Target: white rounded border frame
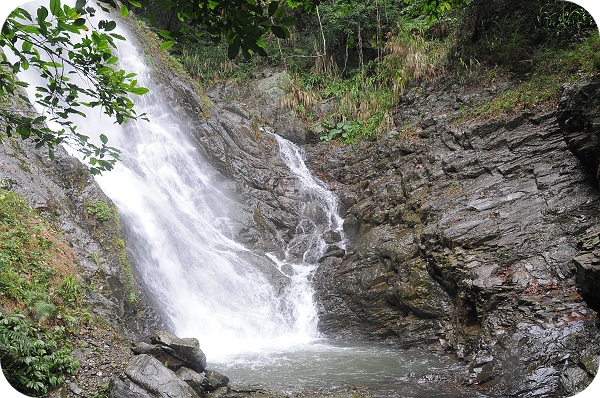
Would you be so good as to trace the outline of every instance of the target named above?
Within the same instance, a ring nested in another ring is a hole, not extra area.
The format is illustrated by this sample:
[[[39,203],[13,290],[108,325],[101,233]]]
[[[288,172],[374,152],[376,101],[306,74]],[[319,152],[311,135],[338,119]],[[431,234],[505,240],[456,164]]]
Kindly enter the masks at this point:
[[[579,5],[587,10],[592,16],[596,22],[596,25],[600,28],[600,0],[565,0]],[[23,4],[34,1],[35,0],[0,0],[0,26],[3,26],[6,19],[11,11]],[[24,398],[26,396],[18,392],[9,384],[1,370],[1,363],[0,366],[0,396],[3,398]],[[574,398],[596,398],[600,397],[600,377],[595,377],[591,384],[582,392],[574,396]]]

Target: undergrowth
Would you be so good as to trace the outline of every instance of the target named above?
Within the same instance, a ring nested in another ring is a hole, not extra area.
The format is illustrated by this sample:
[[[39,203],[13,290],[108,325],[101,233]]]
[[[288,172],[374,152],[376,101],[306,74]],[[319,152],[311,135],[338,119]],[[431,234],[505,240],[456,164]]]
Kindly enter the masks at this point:
[[[77,331],[81,324],[89,319],[89,314],[82,307],[82,288],[76,276],[75,261],[70,248],[48,224],[28,206],[24,198],[17,194],[0,189],[0,358],[6,378],[17,390],[30,395],[42,395],[51,387],[64,382],[65,375],[73,373],[78,363],[70,356],[68,336]]]
[[[512,113],[527,110],[531,110],[556,103],[561,89],[564,84],[578,80],[583,75],[592,75],[600,72],[600,38],[597,32],[590,35],[587,39],[580,43],[575,43],[564,49],[541,48],[532,55],[533,63],[533,69],[518,82],[496,96],[492,100],[477,107],[463,111],[460,120],[473,119],[493,118]]]
[[[93,216],[99,221],[108,221],[116,217],[117,212],[113,210],[108,203],[101,200],[99,200],[89,203],[87,203],[86,210],[88,214]]]
[[[555,101],[560,86],[580,73],[594,73],[598,68],[598,53],[597,34],[590,37],[590,32],[598,31],[592,17],[580,6],[559,0],[540,0],[536,2],[517,0],[461,1],[440,3],[436,18],[432,18],[424,11],[432,7],[426,0],[414,0],[399,2],[384,0],[376,3],[366,2],[351,4],[345,2],[325,1],[320,4],[317,15],[297,15],[298,22],[288,39],[264,38],[269,57],[232,60],[227,59],[227,44],[201,39],[194,43],[178,44],[169,50],[181,66],[203,86],[228,79],[243,85],[266,67],[280,67],[288,71],[291,77],[285,88],[286,92],[283,104],[304,120],[316,136],[326,141],[333,140],[352,143],[364,138],[376,137],[394,127],[395,108],[409,87],[435,80],[445,79],[461,85],[469,85],[474,75],[479,83],[485,83],[485,73],[502,76],[512,88],[500,94],[491,102],[465,112],[462,117],[487,117]]]
[[[393,112],[409,83],[430,81],[443,72],[450,44],[450,40],[427,37],[427,31],[433,26],[424,18],[400,21],[396,32],[389,32],[379,62],[371,61],[346,75],[332,65],[312,71],[293,74],[283,104],[311,124],[314,131],[322,133],[321,139],[327,141],[334,139],[347,143],[352,143],[364,138],[376,136],[394,127]],[[318,108],[323,102],[330,102],[334,104],[331,110],[322,114]]]
[[[63,342],[66,338],[66,332],[63,326],[46,327],[40,326],[18,313],[7,315],[0,312],[0,358],[4,374],[11,385],[21,392],[31,396],[37,396],[45,394],[50,387],[57,386],[64,382],[67,374],[74,374],[79,363],[71,356],[71,348]]]

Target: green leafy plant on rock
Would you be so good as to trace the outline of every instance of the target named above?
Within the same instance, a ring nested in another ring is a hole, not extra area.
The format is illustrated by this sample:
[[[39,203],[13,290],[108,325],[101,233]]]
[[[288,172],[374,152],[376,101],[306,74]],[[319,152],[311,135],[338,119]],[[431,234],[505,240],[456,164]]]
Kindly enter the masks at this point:
[[[114,218],[114,213],[109,204],[101,200],[98,200],[93,202],[88,205],[86,210],[89,215],[95,216],[96,219],[100,221],[108,221]]]
[[[63,382],[66,376],[73,373],[77,364],[70,354],[67,337],[80,324],[82,287],[74,275],[76,271],[74,259],[67,254],[68,246],[35,211],[30,208],[24,198],[17,194],[0,189],[0,360],[7,379],[17,390],[29,395],[43,395],[50,388]]]
[[[122,239],[117,239],[116,244],[119,251],[119,259],[121,263],[121,268],[125,278],[125,282],[127,291],[127,296],[126,298],[129,303],[134,304],[138,302],[135,290],[135,284],[131,264],[128,260],[127,255],[127,251],[125,241]]]

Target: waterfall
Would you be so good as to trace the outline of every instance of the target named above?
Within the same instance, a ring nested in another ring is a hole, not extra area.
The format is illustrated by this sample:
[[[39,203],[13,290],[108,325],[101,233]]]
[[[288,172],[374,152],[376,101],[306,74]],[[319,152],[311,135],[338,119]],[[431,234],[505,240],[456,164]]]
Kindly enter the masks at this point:
[[[314,177],[304,162],[302,150],[291,142],[278,135],[274,135],[278,143],[282,157],[292,173],[298,178],[300,185],[301,208],[300,213],[302,217],[296,231],[296,236],[290,245],[294,245],[296,241],[309,241],[302,253],[302,260],[310,264],[315,264],[326,251],[328,244],[334,243],[345,250],[345,240],[343,230],[343,221],[338,212],[338,199],[328,188],[326,184]]]
[[[150,94],[135,99],[137,112],[147,114],[149,121],[136,121],[121,126],[96,111],[90,111],[85,118],[78,118],[73,121],[87,135],[93,138],[105,133],[111,145],[121,149],[121,160],[111,172],[106,172],[97,179],[102,189],[116,204],[123,224],[128,232],[127,244],[131,260],[144,283],[162,306],[179,336],[198,338],[210,362],[225,361],[238,354],[279,350],[312,342],[319,337],[317,329],[318,318],[310,278],[327,246],[325,234],[333,234],[341,241],[341,225],[334,196],[319,182],[310,176],[297,148],[289,142],[277,137],[283,158],[302,186],[302,216],[296,236],[284,250],[287,255],[282,259],[273,254],[259,255],[233,240],[231,212],[240,204],[235,196],[218,177],[218,173],[191,140],[185,126],[152,78],[143,56],[129,40],[119,43],[118,55],[122,69],[136,73],[140,85],[150,89]],[[130,37],[120,24],[117,33]],[[23,78],[29,81],[36,78],[29,73]]]

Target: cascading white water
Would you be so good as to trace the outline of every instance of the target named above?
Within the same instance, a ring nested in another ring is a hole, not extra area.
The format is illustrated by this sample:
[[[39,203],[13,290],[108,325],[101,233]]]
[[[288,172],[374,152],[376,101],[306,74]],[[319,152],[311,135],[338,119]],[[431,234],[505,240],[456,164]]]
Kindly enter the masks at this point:
[[[334,233],[335,242],[340,247],[345,248],[343,236],[343,221],[338,214],[338,206],[337,197],[327,189],[326,185],[313,176],[304,162],[300,149],[290,141],[276,134],[272,134],[279,146],[281,157],[299,182],[300,190],[299,213],[300,217],[295,236],[288,244],[285,251],[286,257],[284,261],[278,261],[274,255],[267,255],[275,262],[282,273],[290,278],[291,282],[287,289],[287,294],[295,305],[295,310],[304,311],[294,316],[295,322],[298,328],[304,330],[310,329],[316,331],[317,323],[317,315],[314,303],[314,292],[309,282],[310,278],[318,266],[318,261],[325,252],[328,246],[324,236],[328,233]]]
[[[219,190],[211,176],[211,168],[191,145],[188,138],[159,92],[148,78],[143,60],[134,49],[120,47],[124,69],[138,73],[140,84],[152,90],[136,107],[148,115],[150,123],[138,122],[108,134],[115,146],[122,150],[122,161],[113,172],[107,173],[98,180],[102,188],[116,203],[123,217],[137,236],[136,243],[129,245],[136,263],[144,277],[144,281],[161,300],[179,335],[198,337],[210,361],[219,361],[228,354],[278,349],[310,341],[316,337],[316,313],[307,277],[312,267],[306,264],[295,264],[295,271],[281,297],[268,278],[255,263],[265,263],[268,259],[258,259],[246,249],[229,238],[227,205],[236,205],[226,194]]]
[[[343,221],[338,212],[338,198],[328,189],[327,185],[314,177],[304,162],[302,151],[298,146],[278,135],[274,135],[278,143],[282,157],[292,172],[299,179],[301,187],[301,212],[303,216],[296,232],[298,237],[309,237],[312,241],[310,248],[303,253],[303,261],[312,264],[316,263],[326,248],[327,243],[324,239],[324,235],[334,233],[334,239],[338,247],[345,249],[345,240],[343,230]]]
[[[129,233],[128,245],[133,261],[145,284],[162,304],[179,335],[198,338],[210,362],[227,361],[231,355],[282,349],[311,342],[318,338],[317,313],[309,280],[325,247],[321,234],[326,231],[341,230],[341,224],[336,214],[335,197],[311,177],[296,148],[290,143],[278,138],[284,159],[303,184],[304,217],[298,230],[306,249],[301,258],[279,260],[274,255],[258,256],[231,239],[229,209],[237,206],[236,199],[219,186],[215,171],[192,144],[184,128],[152,79],[143,57],[130,42],[119,43],[120,68],[136,73],[140,85],[150,89],[150,93],[136,100],[136,111],[147,114],[150,122],[140,121],[120,126],[97,112],[89,112],[86,118],[79,118],[74,122],[85,134],[94,137],[104,134],[109,137],[111,145],[121,149],[121,160],[114,170],[96,178],[102,189],[116,204]],[[279,284],[284,278],[285,288],[273,286],[272,272],[279,274]],[[119,27],[118,33],[128,38],[128,33]],[[323,225],[317,217],[327,219]],[[25,80],[36,79],[29,74]]]

